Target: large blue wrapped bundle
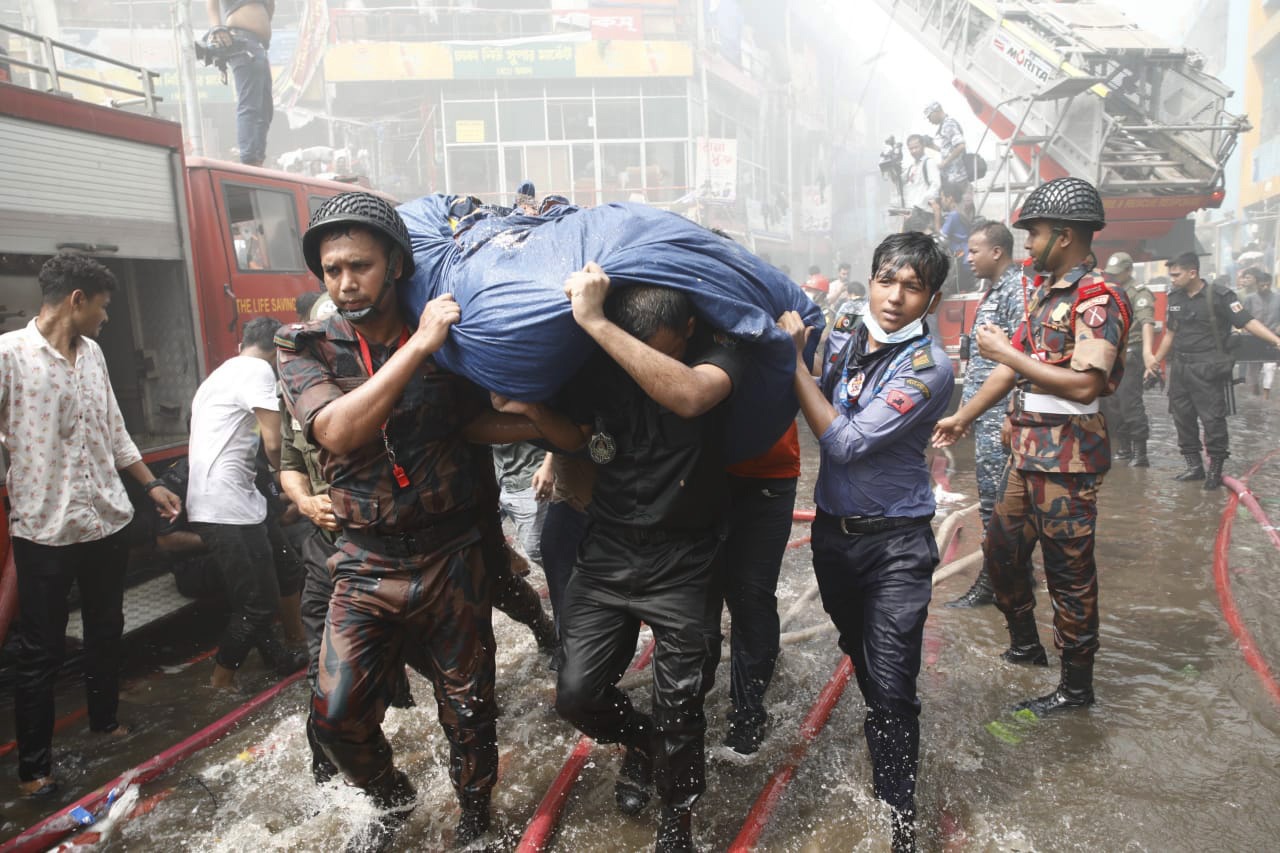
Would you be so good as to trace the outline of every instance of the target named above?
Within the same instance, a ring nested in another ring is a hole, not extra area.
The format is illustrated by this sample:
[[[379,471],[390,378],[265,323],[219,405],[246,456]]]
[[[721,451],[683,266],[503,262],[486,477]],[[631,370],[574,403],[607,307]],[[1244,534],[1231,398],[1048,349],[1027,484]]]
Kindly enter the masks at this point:
[[[399,206],[412,240],[417,271],[400,293],[405,309],[416,317],[429,299],[450,292],[461,306],[461,319],[436,357],[440,364],[488,389],[517,400],[546,401],[584,364],[596,345],[576,324],[563,289],[564,280],[591,260],[601,265],[616,286],[643,284],[667,286],[689,293],[700,320],[750,345],[748,378],[734,395],[728,453],[733,462],[764,452],[780,437],[795,416],[797,407],[792,385],[796,358],[790,338],[776,327],[776,318],[786,310],[799,310],[807,323],[820,330],[823,320],[819,309],[782,273],[742,247],[678,215],[637,204],[613,204],[587,209],[561,205],[540,216],[510,215],[481,216],[455,237],[449,219],[449,198],[433,194]],[[811,337],[808,355],[812,358],[818,335]]]

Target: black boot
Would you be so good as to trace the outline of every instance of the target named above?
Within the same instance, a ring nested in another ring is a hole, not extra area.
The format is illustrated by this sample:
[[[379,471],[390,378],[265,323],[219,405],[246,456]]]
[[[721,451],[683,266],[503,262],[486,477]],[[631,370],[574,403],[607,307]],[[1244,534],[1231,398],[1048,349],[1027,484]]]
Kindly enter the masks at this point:
[[[1190,481],[1203,480],[1205,477],[1205,472],[1200,454],[1183,454],[1187,465],[1186,469],[1174,478],[1177,481]]]
[[[1020,617],[1007,619],[1010,636],[1010,647],[1000,655],[1004,660],[1014,663],[1028,663],[1041,666],[1048,666],[1047,654],[1038,637],[1038,632],[1033,614]]]
[[[994,600],[993,590],[989,575],[984,564],[974,582],[968,591],[957,599],[947,602],[946,606],[954,608],[969,608],[993,604]]]
[[[554,654],[559,644],[554,621],[550,616],[540,610],[536,619],[530,627],[539,650],[545,653],[550,653]]]
[[[757,753],[763,740],[767,723],[767,716],[761,711],[759,714],[743,714],[739,718],[731,714],[728,729],[723,745],[741,756],[750,756]]]
[[[892,853],[916,853],[917,849],[914,821],[895,810],[892,815]]]
[[[1147,442],[1145,441],[1134,441],[1132,458],[1129,463],[1129,467],[1149,467],[1150,465],[1147,453]]]
[[[689,807],[668,805],[662,811],[656,836],[655,853],[692,853],[695,849],[692,842],[691,819],[691,811]]]
[[[378,816],[367,831],[346,843],[345,853],[381,853],[393,849],[395,838],[416,805],[416,791],[406,774],[392,766],[364,786],[364,791],[384,813]]]
[[[1051,694],[1022,702],[1015,707],[1015,711],[1030,710],[1038,717],[1058,711],[1091,705],[1095,702],[1092,686],[1093,662],[1070,661],[1064,658],[1062,662],[1060,683],[1057,689]]]
[[[1222,478],[1224,459],[1218,458],[1210,457],[1209,464],[1206,474],[1203,489],[1207,491],[1219,489],[1222,484]]]
[[[653,781],[652,756],[647,752],[635,747],[628,747],[620,771],[619,777],[615,783],[615,801],[619,810],[625,814],[634,816],[640,813],[650,800]]]
[[[309,714],[305,726],[306,734],[312,757],[311,765],[314,782],[318,785],[323,785],[338,775],[338,770],[324,752],[315,734],[313,720]]]
[[[462,811],[455,830],[455,847],[461,849],[467,848],[475,842],[488,831],[491,822],[490,811],[490,796],[481,796],[464,798],[462,804]]]
[[[1134,454],[1133,444],[1127,439],[1120,439],[1117,443],[1117,448],[1112,454],[1114,459],[1128,459],[1133,458]]]

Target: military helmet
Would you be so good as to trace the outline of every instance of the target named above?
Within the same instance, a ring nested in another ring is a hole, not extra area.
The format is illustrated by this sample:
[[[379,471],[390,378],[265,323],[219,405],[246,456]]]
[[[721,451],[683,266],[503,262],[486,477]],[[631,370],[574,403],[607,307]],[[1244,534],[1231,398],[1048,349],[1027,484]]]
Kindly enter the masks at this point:
[[[388,237],[401,249],[403,264],[401,277],[406,278],[414,272],[413,251],[407,227],[395,208],[385,200],[368,192],[348,192],[330,198],[314,212],[303,238],[303,255],[308,268],[320,279],[324,278],[319,256],[321,236],[333,230],[333,226],[356,225],[371,229]]]
[[[1105,214],[1102,199],[1096,188],[1087,181],[1072,176],[1053,180],[1039,186],[1029,194],[1013,227],[1027,229],[1032,220],[1050,220],[1078,224],[1096,231],[1105,228]]]

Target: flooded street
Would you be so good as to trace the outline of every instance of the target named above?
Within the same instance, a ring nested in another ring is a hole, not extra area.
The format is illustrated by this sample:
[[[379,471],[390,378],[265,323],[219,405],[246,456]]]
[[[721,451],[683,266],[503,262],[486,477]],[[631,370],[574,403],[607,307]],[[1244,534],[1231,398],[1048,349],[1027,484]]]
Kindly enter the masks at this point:
[[[1050,691],[1057,676],[1056,652],[1049,670],[1005,664],[996,657],[1008,640],[995,607],[961,611],[940,606],[968,588],[972,571],[946,580],[935,589],[921,674],[922,758],[918,799],[923,850],[1152,851],[1271,851],[1280,832],[1280,710],[1246,662],[1222,612],[1213,574],[1214,541],[1228,491],[1204,493],[1198,483],[1174,483],[1171,475],[1181,468],[1163,398],[1151,394],[1153,468],[1112,470],[1101,491],[1098,556],[1103,640],[1096,671],[1098,704],[1087,711],[1029,723],[1008,714],[1015,701]],[[142,809],[99,845],[103,850],[334,850],[373,813],[361,797],[337,782],[313,786],[302,723],[306,689],[297,683],[232,733],[141,790]],[[6,838],[212,721],[273,683],[255,658],[246,667],[238,696],[217,695],[204,687],[212,663],[202,660],[177,672],[146,677],[163,666],[176,667],[210,646],[217,615],[172,624],[168,644],[151,639],[131,649],[130,677],[138,679],[122,696],[122,718],[142,724],[127,744],[93,742],[81,721],[56,738],[57,774],[68,783],[51,805],[14,800],[15,755],[4,756],[1,837]],[[816,737],[757,845],[762,851],[887,851],[887,812],[871,797],[860,697],[851,681],[824,730]],[[495,794],[491,850],[514,850],[535,808],[579,737],[552,711],[553,679],[527,630],[498,615],[501,778]],[[785,645],[768,699],[773,724],[763,749],[747,764],[730,761],[718,745],[725,731],[727,665],[710,697],[708,791],[695,810],[695,838],[704,850],[727,850],[768,778],[791,751],[804,716],[840,660],[832,632]],[[396,848],[432,850],[449,846],[457,810],[447,776],[447,747],[439,730],[428,684],[412,676],[417,708],[389,711],[385,728],[399,762],[418,786],[420,802]],[[651,849],[655,806],[633,820],[615,812],[612,789],[620,752],[599,745],[569,798],[554,850],[605,851]],[[1228,555],[1235,603],[1264,660],[1280,665],[1280,554],[1243,506],[1237,516]],[[1240,415],[1231,419],[1233,452],[1227,472],[1238,477],[1276,446],[1280,409],[1243,397]],[[813,583],[806,546],[788,550],[778,599],[783,614]],[[1279,458],[1263,466],[1248,483],[1267,512],[1280,518]],[[952,462],[951,489],[974,501],[971,441],[964,441]],[[810,507],[816,460],[812,441],[805,443],[806,475],[799,504]],[[783,631],[827,624],[816,600]],[[1051,643],[1049,600],[1041,583],[1037,596],[1041,639]],[[59,714],[83,704],[78,685],[64,676]],[[961,556],[977,546],[976,513],[961,533]],[[627,678],[645,706],[649,683],[643,674]],[[7,694],[0,734],[9,741],[13,724]],[[796,524],[793,539],[807,535],[807,523]]]

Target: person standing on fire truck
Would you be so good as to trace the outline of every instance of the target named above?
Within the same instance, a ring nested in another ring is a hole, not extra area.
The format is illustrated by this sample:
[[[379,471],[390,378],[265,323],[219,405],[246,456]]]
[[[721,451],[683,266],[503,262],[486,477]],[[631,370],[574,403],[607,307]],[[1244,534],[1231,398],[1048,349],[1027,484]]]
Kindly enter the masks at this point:
[[[266,138],[273,117],[272,80],[268,54],[272,34],[271,23],[275,8],[275,0],[207,0],[207,8],[211,29],[208,38],[210,43],[220,48],[236,48],[235,53],[226,60],[234,76],[237,95],[237,139],[240,161],[247,165],[262,166],[265,160]]]

